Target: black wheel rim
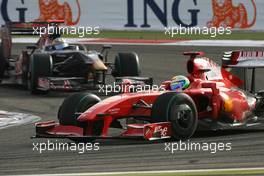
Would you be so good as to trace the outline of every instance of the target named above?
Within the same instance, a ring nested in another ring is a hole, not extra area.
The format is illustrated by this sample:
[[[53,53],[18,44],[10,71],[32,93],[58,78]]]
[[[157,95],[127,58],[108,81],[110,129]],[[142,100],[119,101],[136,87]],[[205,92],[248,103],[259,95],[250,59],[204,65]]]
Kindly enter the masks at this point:
[[[174,119],[172,120],[175,121],[181,128],[185,129],[187,129],[191,126],[193,118],[193,114],[191,109],[189,105],[185,104],[181,105],[179,105],[175,108],[177,109],[176,111],[176,115]]]

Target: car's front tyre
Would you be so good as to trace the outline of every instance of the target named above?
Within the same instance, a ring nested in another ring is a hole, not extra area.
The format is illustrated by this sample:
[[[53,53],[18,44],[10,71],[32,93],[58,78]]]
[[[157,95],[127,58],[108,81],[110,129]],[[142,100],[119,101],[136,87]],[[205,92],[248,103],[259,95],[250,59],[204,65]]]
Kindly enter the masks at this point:
[[[151,117],[154,122],[171,122],[172,128],[172,137],[175,139],[181,140],[185,140],[189,138],[193,135],[197,128],[198,120],[198,115],[195,104],[192,99],[191,97],[184,93],[169,92],[161,95],[156,99],[154,103],[152,108]]]
[[[88,109],[96,104],[102,100],[97,96],[93,94],[89,93],[77,93],[72,95],[71,95],[65,99],[59,109],[58,114],[59,123],[62,125],[69,125],[76,126],[84,128],[86,128],[87,124],[86,122],[82,123],[82,122],[77,121],[77,119],[81,113],[85,112]],[[98,136],[100,135],[102,131],[103,125],[101,121],[97,121],[99,122],[94,122],[92,131],[94,136]]]

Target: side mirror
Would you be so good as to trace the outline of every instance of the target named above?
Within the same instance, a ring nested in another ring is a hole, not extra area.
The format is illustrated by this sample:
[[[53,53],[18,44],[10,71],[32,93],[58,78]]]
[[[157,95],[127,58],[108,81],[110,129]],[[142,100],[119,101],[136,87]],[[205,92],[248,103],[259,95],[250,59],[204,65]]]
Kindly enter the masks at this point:
[[[214,95],[220,94],[219,93],[219,88],[218,90],[215,82],[204,82],[206,83],[202,83],[202,88],[211,88]]]
[[[211,68],[199,68],[199,71],[203,72],[207,72],[211,71]]]
[[[189,52],[185,52],[182,54],[186,56],[190,56],[190,58],[191,60],[196,58],[198,56],[202,56],[206,53],[202,52],[195,51],[191,51]]]
[[[206,82],[202,83],[202,88],[216,88],[216,83],[212,82]]]

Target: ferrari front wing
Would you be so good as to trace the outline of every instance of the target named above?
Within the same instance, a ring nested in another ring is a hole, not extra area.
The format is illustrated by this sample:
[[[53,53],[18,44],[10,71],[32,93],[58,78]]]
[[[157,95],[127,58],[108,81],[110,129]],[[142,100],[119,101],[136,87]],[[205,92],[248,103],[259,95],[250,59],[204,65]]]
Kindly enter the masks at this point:
[[[89,140],[100,139],[124,139],[139,138],[147,140],[157,140],[162,139],[171,138],[171,123],[169,122],[152,123],[146,124],[131,124],[127,125],[127,129],[122,133],[118,136],[113,136],[103,135],[97,136],[89,135],[85,135],[85,132],[83,128],[75,126],[65,126],[55,122],[56,121],[48,121],[46,122],[42,122],[36,123],[36,134],[35,138],[67,138],[72,140],[77,139],[81,140],[80,139],[84,140],[85,139]]]

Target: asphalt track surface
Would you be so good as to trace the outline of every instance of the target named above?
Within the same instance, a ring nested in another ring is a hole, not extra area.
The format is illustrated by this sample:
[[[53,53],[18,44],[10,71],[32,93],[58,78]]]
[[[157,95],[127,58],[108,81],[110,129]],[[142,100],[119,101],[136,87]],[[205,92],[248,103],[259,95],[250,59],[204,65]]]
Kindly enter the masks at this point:
[[[207,151],[178,151],[173,154],[165,150],[165,146],[164,142],[150,142],[134,140],[133,141],[121,140],[98,140],[100,147],[100,151],[87,151],[83,154],[79,154],[75,151],[46,151],[40,154],[38,151],[33,151],[33,142],[47,142],[47,139],[30,139],[34,134],[34,125],[23,126],[7,128],[0,131],[0,174],[4,175],[9,174],[30,174],[53,173],[71,173],[94,172],[123,171],[171,170],[180,169],[202,169],[225,168],[259,167],[264,166],[264,126],[254,128],[211,132],[209,131],[196,133],[190,141],[199,143],[204,142],[228,142],[232,143],[232,147],[231,151],[219,151],[214,154]],[[134,51],[139,54],[143,75],[154,77],[157,84],[166,79],[178,74],[185,74],[185,62],[188,59],[180,54],[184,51],[197,50],[205,51],[208,57],[216,58],[214,59],[219,62],[223,51],[232,49],[236,50],[240,48],[209,47],[159,46],[114,46],[111,52],[110,59],[119,51],[123,52],[130,51]],[[42,96],[35,96],[31,95],[24,88],[11,85],[0,85],[0,110],[6,110],[34,114],[42,117],[42,120],[56,120],[57,111],[64,98],[71,93],[52,92],[48,95]],[[257,80],[258,90],[264,83],[264,70],[257,72]],[[100,49],[99,45],[89,46],[89,49]],[[15,51],[17,53],[21,50],[21,45],[17,45]],[[59,140],[59,142],[70,142],[66,140]],[[247,48],[247,50],[254,50],[254,48]]]

